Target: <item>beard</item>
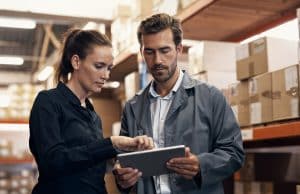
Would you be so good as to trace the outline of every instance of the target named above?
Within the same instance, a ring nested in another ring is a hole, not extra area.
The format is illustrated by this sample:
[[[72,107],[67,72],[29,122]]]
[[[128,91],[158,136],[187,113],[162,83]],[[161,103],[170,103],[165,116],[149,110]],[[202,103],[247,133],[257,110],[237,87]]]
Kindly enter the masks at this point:
[[[176,59],[169,65],[171,66],[166,66],[162,64],[155,64],[150,70],[153,77],[156,82],[161,83],[167,82],[169,80],[173,77],[176,71],[177,67],[177,56]]]

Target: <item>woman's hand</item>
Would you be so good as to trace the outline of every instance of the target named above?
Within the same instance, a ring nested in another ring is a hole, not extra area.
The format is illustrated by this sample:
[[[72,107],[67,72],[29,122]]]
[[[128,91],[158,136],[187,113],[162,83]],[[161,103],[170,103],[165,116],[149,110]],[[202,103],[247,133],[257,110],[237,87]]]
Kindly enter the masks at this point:
[[[152,138],[145,135],[141,136],[137,136],[133,138],[124,136],[112,136],[110,137],[113,145],[114,146],[119,149],[121,150],[128,151],[135,151],[139,150],[152,149],[154,146],[153,140]]]

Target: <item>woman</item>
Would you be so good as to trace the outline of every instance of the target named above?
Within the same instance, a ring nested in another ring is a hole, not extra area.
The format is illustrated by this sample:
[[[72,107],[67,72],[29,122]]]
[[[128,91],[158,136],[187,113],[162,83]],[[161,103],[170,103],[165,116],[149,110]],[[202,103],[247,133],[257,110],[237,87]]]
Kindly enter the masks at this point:
[[[38,166],[39,174],[38,184],[33,189],[33,194],[92,194],[107,193],[105,187],[104,176],[106,168],[106,160],[115,157],[118,149],[128,151],[142,149],[149,149],[153,147],[152,139],[145,136],[140,136],[135,138],[131,138],[120,136],[113,136],[109,138],[103,138],[101,121],[95,112],[93,106],[88,99],[91,94],[100,92],[105,82],[109,77],[113,62],[111,42],[106,36],[101,34],[96,31],[87,31],[76,29],[68,33],[64,43],[62,58],[56,73],[56,77],[58,84],[56,88],[47,91],[43,91],[38,94],[31,111],[30,122],[30,138],[29,142],[31,151],[34,156]]]

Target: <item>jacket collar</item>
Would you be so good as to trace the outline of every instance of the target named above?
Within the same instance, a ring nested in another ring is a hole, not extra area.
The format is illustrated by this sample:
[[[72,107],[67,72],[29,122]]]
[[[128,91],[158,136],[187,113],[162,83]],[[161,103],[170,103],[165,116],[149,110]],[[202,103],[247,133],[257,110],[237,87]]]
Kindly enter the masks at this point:
[[[129,102],[137,122],[138,127],[142,130],[144,130],[146,134],[152,136],[152,131],[151,116],[149,106],[150,108],[150,96],[149,92],[151,83],[150,85],[149,83],[148,85],[143,91],[139,93],[131,100]],[[186,103],[187,103],[188,94],[187,94],[186,90],[193,88],[196,84],[196,80],[192,79],[188,74],[184,72],[184,74],[182,82],[177,92],[178,93],[175,97],[172,103],[173,104],[170,109],[167,115],[167,120],[182,106]]]
[[[78,98],[72,91],[71,89],[67,87],[64,83],[60,81],[57,86],[57,90],[61,93],[62,93],[66,100],[70,102],[72,104],[77,106],[81,106],[80,100]],[[86,106],[87,108],[93,110],[94,110],[94,109],[91,103],[88,99],[85,100]]]

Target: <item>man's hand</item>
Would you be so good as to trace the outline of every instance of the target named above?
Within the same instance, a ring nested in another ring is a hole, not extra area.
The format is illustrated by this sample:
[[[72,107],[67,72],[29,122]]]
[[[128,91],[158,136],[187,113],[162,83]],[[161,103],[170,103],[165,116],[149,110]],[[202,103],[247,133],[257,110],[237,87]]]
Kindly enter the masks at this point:
[[[122,168],[121,169],[120,164],[116,163],[116,164],[114,167],[113,174],[115,175],[117,183],[121,188],[126,189],[134,185],[135,185],[138,180],[142,175],[142,173],[136,169],[130,168]]]
[[[197,156],[193,154],[190,152],[190,148],[187,147],[185,150],[185,157],[173,158],[167,162],[167,167],[175,172],[180,175],[187,179],[193,179],[193,178],[200,170],[200,162],[197,157]]]

